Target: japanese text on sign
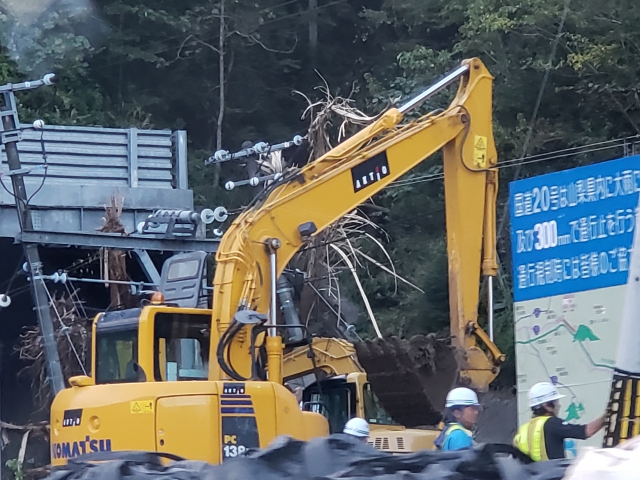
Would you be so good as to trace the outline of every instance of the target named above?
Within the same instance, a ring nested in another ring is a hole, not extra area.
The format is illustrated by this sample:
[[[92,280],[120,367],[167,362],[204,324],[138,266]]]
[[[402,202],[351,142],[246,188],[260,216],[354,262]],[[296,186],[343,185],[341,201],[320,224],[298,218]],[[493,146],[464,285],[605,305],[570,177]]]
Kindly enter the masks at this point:
[[[586,176],[567,183],[556,182],[552,180],[547,184],[536,186],[515,194],[513,200],[513,213],[515,217],[527,216],[549,211],[555,211],[588,203],[598,202],[619,197],[636,195],[640,190],[640,169],[636,170],[627,169],[619,171],[609,175]],[[591,166],[586,168],[591,168],[596,166]],[[543,176],[547,177],[553,174]]]
[[[574,219],[569,221],[566,230],[558,231],[558,223],[555,219],[547,222],[537,223],[527,230],[519,229],[515,231],[516,247],[517,253],[528,252],[534,250],[553,248],[559,245],[564,245],[588,242],[613,236],[626,234],[634,232],[635,222],[639,212],[637,207],[633,209],[629,208],[624,210],[620,209],[606,214],[591,215]]]
[[[510,203],[514,290],[514,300],[519,301],[618,285],[626,282],[634,231],[638,217],[638,195],[640,191],[640,156],[634,156],[510,183]]]

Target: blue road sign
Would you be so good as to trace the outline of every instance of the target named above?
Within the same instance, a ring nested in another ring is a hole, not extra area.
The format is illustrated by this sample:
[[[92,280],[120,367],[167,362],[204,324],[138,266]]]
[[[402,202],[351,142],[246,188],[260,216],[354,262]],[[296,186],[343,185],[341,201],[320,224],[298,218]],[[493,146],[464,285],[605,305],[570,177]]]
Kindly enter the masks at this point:
[[[626,283],[638,207],[638,194],[640,190],[640,155],[638,155],[525,179],[510,183],[510,208],[514,295],[514,301],[520,301],[619,285]]]

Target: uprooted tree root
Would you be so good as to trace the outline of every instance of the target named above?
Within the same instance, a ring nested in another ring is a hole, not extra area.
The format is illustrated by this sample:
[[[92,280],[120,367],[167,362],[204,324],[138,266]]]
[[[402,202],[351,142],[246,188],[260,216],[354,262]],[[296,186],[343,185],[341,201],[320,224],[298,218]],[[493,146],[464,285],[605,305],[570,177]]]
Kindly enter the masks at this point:
[[[106,280],[127,281],[131,280],[127,273],[126,262],[126,254],[121,250],[106,248],[101,248],[101,262],[102,272],[101,277]],[[97,230],[104,233],[118,233],[124,236],[128,235],[124,226],[121,222],[121,217],[125,198],[121,195],[111,197],[110,205],[105,207],[105,216],[102,218],[103,226]],[[120,307],[128,308],[133,306],[134,300],[127,285],[110,283],[108,287],[110,291],[111,303],[111,308]]]
[[[50,308],[62,371],[65,381],[71,377],[89,372],[91,367],[91,320],[79,312],[78,305],[80,301],[77,290],[67,294],[53,296],[53,304]],[[31,384],[36,401],[42,409],[47,406],[51,399],[51,394],[48,379],[43,337],[39,326],[24,327],[24,331],[20,337],[20,344],[15,347],[20,359],[30,363],[19,373],[28,375],[31,379]]]
[[[414,288],[418,288],[398,275],[389,254],[382,244],[387,235],[382,229],[359,209],[355,209],[318,234],[312,237],[290,262],[290,267],[307,273],[307,281],[298,308],[301,319],[314,334],[334,336],[343,335],[346,327],[357,319],[357,308],[350,308],[350,313],[342,310],[343,305],[347,307],[355,305],[344,298],[341,293],[339,278],[343,271],[352,277],[357,286],[364,305],[376,332],[380,331],[360,279],[362,271],[369,275],[369,264],[381,269],[393,276],[397,287],[398,279]],[[317,160],[332,149],[334,145],[363,127],[375,121],[377,117],[368,116],[356,108],[352,99],[332,95],[326,82],[318,89],[323,97],[315,101],[297,91],[309,104],[302,115],[302,119],[309,119],[309,127],[306,137],[309,148],[309,162]],[[264,175],[285,174],[295,169],[282,161],[281,152],[277,151],[261,156],[259,163]],[[361,245],[365,242],[371,244],[381,252],[388,266],[384,265],[365,253]]]

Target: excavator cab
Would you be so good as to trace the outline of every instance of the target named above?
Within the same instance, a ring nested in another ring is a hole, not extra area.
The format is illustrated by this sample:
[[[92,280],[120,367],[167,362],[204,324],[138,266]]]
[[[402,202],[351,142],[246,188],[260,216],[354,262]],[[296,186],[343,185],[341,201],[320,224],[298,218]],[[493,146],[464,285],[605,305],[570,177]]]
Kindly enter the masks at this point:
[[[93,376],[96,384],[148,381],[207,380],[211,337],[211,310],[202,307],[202,297],[206,257],[206,252],[191,252],[170,257],[163,266],[159,288],[149,301],[142,301],[150,306],[102,313],[96,317],[93,330],[94,351]]]
[[[365,419],[370,424],[370,434],[368,443],[379,450],[395,454],[404,454],[434,448],[434,442],[440,431],[435,427],[415,428],[407,428],[394,420],[381,403],[372,386],[367,380],[367,374],[362,372],[356,372],[332,377],[312,383],[304,389],[302,396],[302,405],[305,410],[321,414],[327,419],[331,433],[338,433],[342,432],[347,421],[352,418],[357,416]]]
[[[340,376],[314,383],[308,387],[303,391],[302,402],[302,407],[304,410],[311,411],[321,414],[328,420],[330,433],[337,433],[342,432],[345,425],[348,420],[357,415],[356,408],[357,391],[354,385],[346,382],[346,376]]]
[[[400,424],[394,421],[389,414],[380,403],[369,382],[362,382],[366,375],[357,373],[334,377],[316,382],[306,387],[302,394],[303,409],[319,413],[326,417],[329,423],[330,433],[340,433],[349,419],[361,415],[372,426],[400,426]],[[362,407],[362,412],[358,408],[360,403]]]
[[[208,376],[208,362],[211,316],[208,310],[190,310],[180,309],[158,305],[142,309],[130,309],[117,312],[107,312],[99,315],[94,323],[93,335],[95,352],[92,376],[96,384],[126,383],[152,381],[206,380]]]

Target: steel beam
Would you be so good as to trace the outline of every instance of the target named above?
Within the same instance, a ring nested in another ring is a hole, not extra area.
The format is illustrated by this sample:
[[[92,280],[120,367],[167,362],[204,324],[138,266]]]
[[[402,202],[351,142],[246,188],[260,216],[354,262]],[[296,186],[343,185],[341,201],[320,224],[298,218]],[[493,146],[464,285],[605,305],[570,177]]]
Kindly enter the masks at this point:
[[[15,236],[15,243],[34,244],[65,247],[74,246],[89,248],[113,248],[123,250],[143,250],[183,252],[204,251],[210,253],[216,253],[220,241],[216,239],[169,239],[138,235],[124,236],[117,234],[81,232],[69,232],[63,233],[43,231],[26,231]]]
[[[134,252],[136,255],[139,263],[143,269],[149,281],[159,285],[161,280],[161,276],[150,257],[147,251],[139,249],[134,249]]]

